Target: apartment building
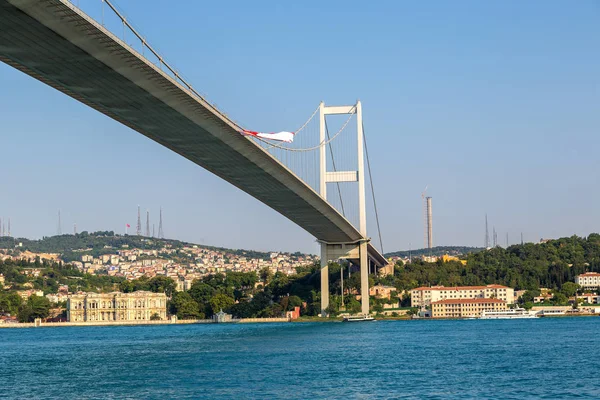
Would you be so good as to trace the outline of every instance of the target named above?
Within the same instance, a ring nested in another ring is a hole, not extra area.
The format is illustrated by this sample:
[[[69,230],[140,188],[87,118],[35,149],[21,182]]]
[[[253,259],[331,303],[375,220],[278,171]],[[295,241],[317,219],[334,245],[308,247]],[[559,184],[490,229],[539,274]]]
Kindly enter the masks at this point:
[[[508,309],[506,301],[493,298],[474,298],[470,299],[448,299],[437,301],[431,303],[432,318],[456,318],[479,317],[483,311],[499,311]]]
[[[493,298],[505,301],[508,304],[514,304],[514,289],[501,285],[494,284],[485,286],[469,286],[447,287],[443,286],[421,287],[411,290],[411,307],[429,307],[434,302],[449,299],[489,299]]]
[[[579,285],[585,289],[591,289],[600,288],[600,273],[594,272],[590,272],[582,274],[575,276],[575,283]]]

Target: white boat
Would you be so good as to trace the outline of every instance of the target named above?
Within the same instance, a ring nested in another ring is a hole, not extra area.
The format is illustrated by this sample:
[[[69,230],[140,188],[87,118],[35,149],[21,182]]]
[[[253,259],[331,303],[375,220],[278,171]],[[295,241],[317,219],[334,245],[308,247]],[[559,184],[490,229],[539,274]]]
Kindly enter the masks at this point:
[[[528,311],[523,308],[516,308],[512,309],[497,311],[483,311],[480,319],[524,319],[537,318],[538,316],[535,311]]]
[[[357,316],[350,316],[344,317],[343,322],[360,322],[373,321],[375,320],[372,316],[368,315],[359,315]]]

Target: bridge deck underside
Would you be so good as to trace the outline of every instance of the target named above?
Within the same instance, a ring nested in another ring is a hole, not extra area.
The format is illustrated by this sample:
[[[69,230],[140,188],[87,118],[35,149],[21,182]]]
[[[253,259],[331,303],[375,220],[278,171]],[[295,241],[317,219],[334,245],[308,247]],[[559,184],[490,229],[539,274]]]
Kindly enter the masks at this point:
[[[270,155],[247,138],[239,134],[236,126],[210,105],[197,97],[92,20],[79,12],[64,0],[0,0],[0,60],[118,121],[170,149],[234,185],[285,216],[320,240],[331,242],[350,242],[362,239],[360,233],[338,212],[307,185]],[[370,245],[370,256],[379,264],[383,257]]]

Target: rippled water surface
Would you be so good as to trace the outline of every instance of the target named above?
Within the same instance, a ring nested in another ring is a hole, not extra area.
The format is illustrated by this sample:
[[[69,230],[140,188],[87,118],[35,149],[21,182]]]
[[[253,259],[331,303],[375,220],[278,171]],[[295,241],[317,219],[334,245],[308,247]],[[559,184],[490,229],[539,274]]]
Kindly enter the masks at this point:
[[[34,399],[82,399],[259,398],[264,399],[287,398],[311,399],[318,398],[414,398],[545,399],[600,398],[600,318],[574,318],[498,321],[397,321],[347,324],[337,323],[318,323],[120,327],[0,329],[0,397]]]

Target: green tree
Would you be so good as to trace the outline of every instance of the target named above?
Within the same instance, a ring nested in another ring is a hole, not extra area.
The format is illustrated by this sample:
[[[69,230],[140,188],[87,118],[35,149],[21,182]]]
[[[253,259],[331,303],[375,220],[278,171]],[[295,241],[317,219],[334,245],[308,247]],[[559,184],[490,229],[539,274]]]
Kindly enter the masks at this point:
[[[126,280],[119,284],[119,290],[124,293],[132,293],[134,290],[134,284],[132,281]]]
[[[302,307],[302,299],[295,295],[291,295],[293,296],[287,296],[283,297],[280,301],[280,305],[281,305],[284,311],[290,311],[294,309],[296,307]]]
[[[552,302],[556,305],[563,305],[563,306],[568,304],[568,298],[563,293],[559,292],[555,293],[552,299]]]
[[[161,320],[161,318],[159,314],[157,313],[155,313],[151,315],[150,320],[152,321]]]
[[[22,298],[16,293],[7,293],[1,294],[0,292],[0,313],[6,314],[17,315],[19,308],[23,302]]]
[[[281,272],[277,272],[270,281],[268,286],[274,296],[278,298],[285,295],[289,292],[290,288],[290,280],[288,275]]]
[[[217,313],[221,310],[228,310],[236,302],[233,298],[228,296],[224,294],[217,294],[210,299],[210,305],[213,313]]]
[[[561,291],[565,296],[570,297],[574,296],[581,286],[573,282],[565,282],[562,286]]]
[[[236,318],[248,318],[252,317],[254,313],[254,309],[250,302],[245,301],[241,301],[235,304],[231,308],[230,306],[229,312]]]
[[[384,309],[384,308],[380,301],[379,303],[378,300],[376,303],[375,301],[372,307],[373,309],[376,313],[382,313]]]
[[[251,301],[251,305],[253,309],[253,315],[257,315],[263,310],[270,306],[272,299],[270,294],[267,290],[256,294]]]
[[[268,318],[276,318],[281,317],[283,313],[283,309],[280,304],[276,303],[267,307],[258,314],[259,317]]]
[[[263,267],[260,272],[259,274],[260,280],[264,283],[262,284],[267,285],[269,282],[272,275],[269,268],[267,267]]]
[[[532,290],[528,290],[521,296],[520,301],[522,304],[527,303],[533,302],[535,296],[536,297],[537,297],[541,295],[541,293],[539,289],[534,289]]]
[[[175,292],[172,297],[171,301],[169,303],[169,309],[171,314],[175,314],[180,319],[203,319],[205,315],[200,309],[199,304],[186,292]]]
[[[172,295],[176,288],[176,284],[173,279],[165,276],[156,276],[151,278],[149,282],[149,286],[150,290],[155,293],[165,293],[169,297]]]
[[[33,322],[37,318],[43,319],[48,317],[51,304],[47,298],[34,295],[29,297],[26,303],[22,304],[19,308],[18,313],[18,320],[21,322]]]

